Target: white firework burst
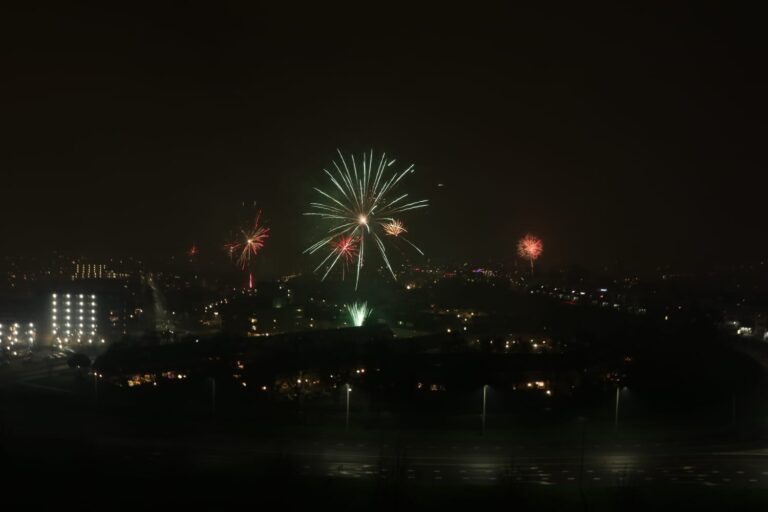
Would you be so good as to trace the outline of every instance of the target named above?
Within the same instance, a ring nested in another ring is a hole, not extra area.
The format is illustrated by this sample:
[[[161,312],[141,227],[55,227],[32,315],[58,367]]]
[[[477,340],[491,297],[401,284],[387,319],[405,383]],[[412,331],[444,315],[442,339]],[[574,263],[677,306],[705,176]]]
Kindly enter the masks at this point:
[[[413,164],[401,171],[388,173],[397,160],[387,158],[386,153],[375,159],[373,150],[362,155],[358,161],[351,154],[348,161],[338,149],[339,161],[333,161],[334,172],[323,169],[333,185],[331,193],[315,188],[323,197],[322,202],[309,203],[312,211],[304,214],[317,217],[331,224],[325,236],[303,252],[312,254],[325,249],[329,252],[314,271],[327,267],[323,275],[323,281],[339,261],[349,256],[339,249],[338,240],[353,238],[357,244],[355,290],[359,284],[360,272],[365,262],[366,242],[373,243],[392,276],[396,278],[387,254],[386,237],[401,239],[423,255],[419,248],[401,235],[405,231],[404,224],[393,216],[412,210],[427,207],[427,200],[409,201],[407,192],[396,196],[393,191],[403,178],[414,171]]]

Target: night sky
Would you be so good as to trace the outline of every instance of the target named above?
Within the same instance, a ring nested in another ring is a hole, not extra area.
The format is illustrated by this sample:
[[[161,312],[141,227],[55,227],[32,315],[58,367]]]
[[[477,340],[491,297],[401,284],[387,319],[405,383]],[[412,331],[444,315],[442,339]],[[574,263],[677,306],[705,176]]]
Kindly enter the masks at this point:
[[[226,234],[245,215],[241,203],[257,201],[274,233],[263,255],[267,266],[277,272],[311,269],[302,252],[318,231],[302,214],[337,147],[349,153],[374,148],[418,169],[405,183],[414,198],[430,198],[430,208],[404,216],[413,237],[436,260],[511,261],[516,239],[530,230],[545,239],[544,265],[612,265],[627,269],[649,269],[662,264],[696,267],[761,260],[766,254],[765,50],[761,16],[736,10],[733,4],[621,8],[569,11],[487,10],[472,2],[461,10],[398,8],[391,3],[363,4],[346,8],[256,6],[255,2],[206,2],[176,8],[138,5],[64,4],[0,12],[2,127],[0,222],[3,253],[26,255],[57,248],[79,254],[179,255],[194,242],[205,252],[219,254]]]

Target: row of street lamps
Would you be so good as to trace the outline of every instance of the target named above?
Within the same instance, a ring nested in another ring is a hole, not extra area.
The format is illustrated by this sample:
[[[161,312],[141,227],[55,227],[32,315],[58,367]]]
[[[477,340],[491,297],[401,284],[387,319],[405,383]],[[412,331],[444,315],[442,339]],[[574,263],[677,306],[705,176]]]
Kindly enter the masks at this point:
[[[482,390],[482,402],[481,425],[482,434],[486,433],[486,416],[487,394],[490,385],[484,384]],[[345,383],[345,430],[349,431],[350,409],[350,396],[352,389],[350,383]],[[620,398],[622,389],[627,389],[626,386],[623,387],[616,385],[614,420],[614,428],[618,431],[619,419],[619,414]],[[211,412],[215,413],[215,404],[216,388],[215,379],[211,378]],[[98,388],[97,375],[94,371],[94,385],[95,395],[98,396]]]
[[[486,415],[487,393],[489,386],[488,384],[483,385],[481,422],[482,426],[482,434],[485,434],[486,430]],[[346,394],[346,404],[345,429],[347,432],[349,429],[350,401],[350,396],[352,389],[349,383],[345,384]],[[616,387],[615,403],[614,426],[618,431],[620,396],[622,389],[621,385]],[[627,389],[625,385],[623,389]]]

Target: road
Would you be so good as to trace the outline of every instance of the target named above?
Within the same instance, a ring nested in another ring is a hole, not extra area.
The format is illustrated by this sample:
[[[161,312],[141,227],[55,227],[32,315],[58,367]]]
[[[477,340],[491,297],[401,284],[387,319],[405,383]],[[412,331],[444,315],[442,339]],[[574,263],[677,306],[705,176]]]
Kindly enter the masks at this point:
[[[578,454],[559,454],[544,448],[486,444],[459,444],[394,446],[384,443],[366,443],[320,440],[311,442],[236,440],[206,439],[162,440],[140,443],[123,439],[100,439],[99,450],[116,457],[143,458],[148,461],[174,461],[172,465],[190,470],[240,470],[248,468],[255,472],[268,471],[279,461],[297,476],[349,479],[395,479],[450,485],[458,483],[484,485],[500,483],[596,487],[605,486],[693,484],[710,487],[726,486],[768,489],[768,450],[717,451],[709,447],[675,449],[659,446],[656,451],[644,451],[633,446],[593,446],[583,458]]]
[[[761,446],[706,446],[676,443],[588,442],[584,446],[498,442],[480,437],[458,441],[400,443],[396,440],[358,441],[345,433],[323,434],[323,439],[231,435],[215,426],[189,429],[174,436],[135,435],[111,416],[95,414],[87,416],[80,410],[77,417],[63,419],[77,435],[78,442],[85,442],[100,460],[130,464],[150,462],[153,470],[189,472],[214,470],[264,472],[273,471],[276,465],[296,476],[345,479],[410,481],[449,486],[458,484],[481,485],[508,484],[547,486],[575,486],[581,488],[664,485],[768,489],[768,448]],[[65,362],[56,361],[50,369],[45,362],[0,369],[0,389],[5,393],[23,392],[54,396],[72,391],[41,383],[50,381],[50,375],[68,372]],[[19,456],[43,449],[46,458],[56,459],[59,444],[47,442],[39,429],[23,427],[6,452]],[[69,452],[62,452],[62,459],[69,457]]]

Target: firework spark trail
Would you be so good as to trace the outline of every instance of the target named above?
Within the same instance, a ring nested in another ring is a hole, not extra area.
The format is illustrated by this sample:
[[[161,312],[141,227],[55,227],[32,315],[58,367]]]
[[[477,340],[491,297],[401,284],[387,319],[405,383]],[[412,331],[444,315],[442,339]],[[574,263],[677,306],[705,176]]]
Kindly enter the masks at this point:
[[[519,257],[530,260],[531,272],[533,272],[534,265],[534,261],[539,258],[543,250],[543,244],[540,238],[530,234],[526,234],[518,243],[517,250]]]
[[[310,216],[316,216],[332,223],[325,236],[303,252],[311,255],[324,248],[332,247],[315,271],[331,262],[323,276],[324,280],[343,255],[346,262],[349,253],[340,250],[334,242],[340,236],[354,239],[357,243],[355,289],[359,285],[360,272],[364,264],[366,238],[372,238],[379,253],[392,276],[396,278],[387,255],[386,246],[377,232],[402,239],[423,255],[422,251],[414,244],[400,235],[406,231],[402,222],[392,216],[427,206],[427,200],[407,201],[408,194],[404,193],[393,199],[388,199],[393,190],[407,174],[414,172],[414,166],[410,165],[405,170],[386,175],[387,171],[397,160],[387,160],[385,153],[375,162],[373,151],[363,154],[359,163],[352,154],[347,161],[341,151],[337,150],[339,159],[332,162],[335,173],[323,168],[323,171],[331,181],[333,194],[320,189],[314,188],[322,197],[322,202],[311,202],[310,207],[313,211],[304,214]]]
[[[367,302],[360,303],[355,301],[354,303],[346,305],[350,320],[355,327],[360,327],[364,324],[365,320],[369,317],[373,310],[373,309],[368,307]]]

